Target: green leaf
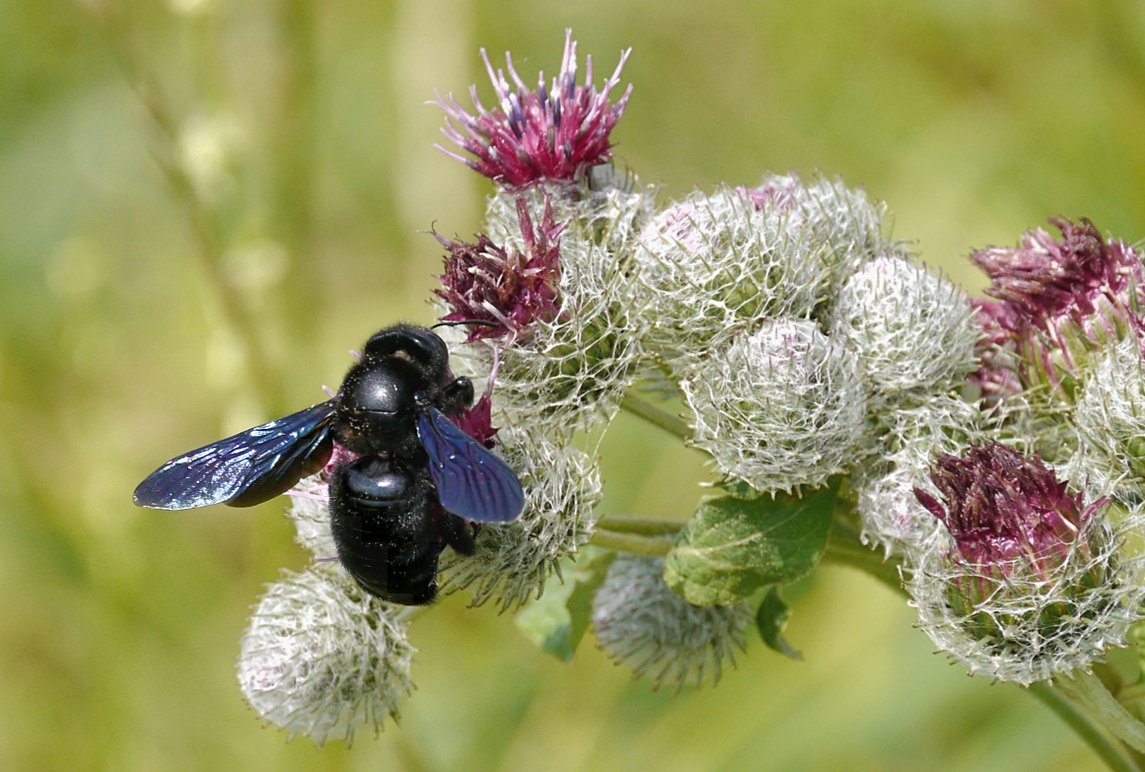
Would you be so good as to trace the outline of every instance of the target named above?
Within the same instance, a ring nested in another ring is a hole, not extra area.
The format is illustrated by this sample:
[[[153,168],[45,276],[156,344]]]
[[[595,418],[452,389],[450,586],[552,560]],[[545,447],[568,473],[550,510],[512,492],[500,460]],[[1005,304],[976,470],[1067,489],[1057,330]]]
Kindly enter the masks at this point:
[[[819,561],[825,550],[836,503],[838,482],[805,494],[802,498],[764,495],[749,501],[730,496],[704,500],[682,531],[665,559],[664,579],[674,590],[695,605],[728,605],[749,596],[758,589],[770,584],[786,584],[806,575]]]
[[[562,572],[564,579],[554,573],[546,582],[542,596],[527,606],[516,615],[517,627],[531,640],[542,649],[564,661],[571,661],[578,646],[589,626],[591,618],[593,594],[606,577],[608,567],[616,556],[615,552],[588,546],[581,548],[580,559],[575,563],[564,563]]]
[[[792,659],[803,660],[802,654],[790,646],[783,637],[782,633],[791,614],[790,610],[780,595],[777,587],[772,586],[757,611],[756,618],[757,625],[762,639],[770,648]]]

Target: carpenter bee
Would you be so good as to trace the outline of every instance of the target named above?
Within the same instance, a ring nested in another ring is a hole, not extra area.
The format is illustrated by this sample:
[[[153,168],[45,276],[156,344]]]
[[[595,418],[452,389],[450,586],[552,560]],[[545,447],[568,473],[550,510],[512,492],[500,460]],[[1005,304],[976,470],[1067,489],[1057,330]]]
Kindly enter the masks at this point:
[[[302,478],[327,466],[337,443],[357,458],[336,463],[329,477],[331,526],[340,562],[364,590],[388,601],[410,605],[430,603],[436,595],[438,557],[447,544],[461,554],[473,554],[474,534],[470,523],[507,522],[517,519],[524,508],[524,493],[514,470],[450,421],[473,403],[474,389],[469,378],[452,376],[446,343],[430,329],[401,324],[379,331],[366,342],[360,361],[349,369],[337,394],[327,401],[216,442],[170,460],[145,479],[133,492],[136,506],[177,511],[220,503],[240,507],[256,505],[288,490]]]

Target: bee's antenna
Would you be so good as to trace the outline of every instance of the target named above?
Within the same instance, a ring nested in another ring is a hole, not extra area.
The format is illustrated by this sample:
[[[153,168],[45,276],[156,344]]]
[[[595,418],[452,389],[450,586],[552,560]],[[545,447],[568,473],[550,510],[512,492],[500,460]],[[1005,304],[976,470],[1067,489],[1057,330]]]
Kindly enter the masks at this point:
[[[485,320],[462,320],[460,321],[443,321],[431,326],[430,329],[434,329],[438,327],[445,326],[478,325],[493,327],[502,327],[503,325],[497,322]]]

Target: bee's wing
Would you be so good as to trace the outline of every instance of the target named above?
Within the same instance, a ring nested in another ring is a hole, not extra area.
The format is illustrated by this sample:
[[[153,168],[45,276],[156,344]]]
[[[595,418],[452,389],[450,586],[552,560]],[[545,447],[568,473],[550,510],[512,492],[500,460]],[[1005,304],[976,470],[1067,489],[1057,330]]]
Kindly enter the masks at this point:
[[[418,437],[429,458],[429,466],[442,508],[467,520],[479,522],[509,522],[517,519],[524,509],[524,494],[516,473],[500,459],[456,426],[438,409],[426,406],[418,416]]]
[[[328,401],[205,446],[169,461],[150,475],[136,488],[133,499],[136,505],[155,509],[180,510],[224,503],[234,506],[253,506],[288,490],[301,478],[322,468],[330,457],[333,447],[330,425],[333,408],[332,402]]]

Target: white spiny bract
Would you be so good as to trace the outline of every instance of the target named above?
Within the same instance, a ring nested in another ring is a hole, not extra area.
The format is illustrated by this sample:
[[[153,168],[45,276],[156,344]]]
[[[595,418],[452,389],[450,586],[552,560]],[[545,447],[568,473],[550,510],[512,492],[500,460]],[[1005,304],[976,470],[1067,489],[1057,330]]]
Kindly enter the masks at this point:
[[[592,623],[600,644],[616,660],[632,669],[636,677],[649,677],[657,687],[667,683],[678,690],[686,686],[698,687],[706,681],[717,683],[726,660],[734,666],[734,650],[745,647],[744,631],[754,615],[747,601],[725,606],[694,606],[674,592],[663,580],[663,560],[659,558],[621,554],[610,565],[607,578],[598,590],[594,600]]]
[[[591,537],[596,517],[594,509],[602,497],[602,483],[596,460],[576,448],[556,443],[532,426],[505,427],[497,434],[498,451],[518,474],[525,492],[526,506],[521,518],[511,523],[484,525],[477,537],[477,551],[472,557],[446,553],[442,559],[442,592],[470,589],[475,606],[493,600],[504,610],[515,609],[540,592],[545,582],[563,557],[574,555]]]
[[[718,349],[756,330],[767,318],[808,317],[823,297],[831,274],[826,245],[789,226],[792,215],[767,202],[758,207],[745,191],[722,187],[710,195],[697,192],[660,212],[646,227],[636,254],[636,263],[647,294],[647,310],[656,320],[650,338],[665,360],[681,359],[676,369],[703,358],[712,348]]]
[[[864,374],[878,396],[878,402],[892,401],[897,405],[910,396],[921,399],[959,387],[967,375],[977,367],[975,349],[981,335],[974,321],[974,312],[960,288],[897,256],[882,256],[862,266],[844,282],[829,315],[828,326],[861,361]]]
[[[288,572],[260,599],[242,639],[238,668],[239,683],[248,702],[266,720],[293,735],[306,735],[320,746],[329,739],[350,740],[361,726],[379,732],[387,716],[397,721],[401,704],[413,689],[409,670],[414,649],[406,639],[406,625],[399,620],[402,607],[375,598],[364,591],[337,565],[318,563],[299,575]]]
[[[316,559],[329,559],[337,557],[337,550],[331,529],[328,490],[326,482],[320,474],[315,474],[300,481],[290,493],[290,504],[287,509],[287,514],[296,527],[295,541],[301,546],[311,552]]]
[[[653,320],[642,308],[630,260],[637,230],[651,214],[652,192],[642,190],[633,178],[623,178],[606,167],[586,182],[542,185],[522,195],[535,219],[541,216],[548,200],[554,221],[563,228],[560,235],[558,314],[551,321],[539,320],[498,353],[497,391],[511,419],[541,420],[569,431],[596,428],[610,421],[647,358],[644,342]],[[499,192],[488,201],[487,227],[492,239],[516,247],[521,229],[515,225],[517,196]],[[486,348],[486,373],[492,365],[492,352]]]
[[[725,351],[713,351],[680,382],[686,403],[695,415],[694,445],[708,452],[722,475],[744,481],[760,492],[789,491],[799,486],[818,487],[832,475],[848,471],[863,454],[866,430],[866,390],[859,373],[859,366],[851,353],[821,332],[815,322],[788,320],[764,323],[754,335],[737,339]]]
[[[1136,334],[1130,334],[1114,346],[1109,346],[1084,389],[1077,405],[1075,417],[1076,426],[1083,450],[1087,474],[1111,484],[1120,480],[1142,492],[1145,488],[1145,375],[1142,354],[1142,343]]]
[[[788,228],[806,233],[808,238],[825,245],[827,249],[827,261],[832,271],[832,285],[842,282],[868,260],[880,255],[902,252],[900,246],[887,238],[884,220],[887,210],[885,202],[871,202],[861,188],[848,188],[839,178],[831,179],[818,175],[807,185],[794,172],[783,175],[766,173],[760,186],[746,191],[758,207],[768,200],[779,211],[789,214]]]

